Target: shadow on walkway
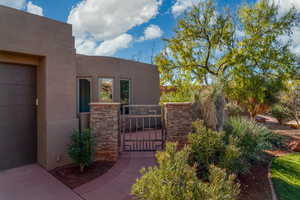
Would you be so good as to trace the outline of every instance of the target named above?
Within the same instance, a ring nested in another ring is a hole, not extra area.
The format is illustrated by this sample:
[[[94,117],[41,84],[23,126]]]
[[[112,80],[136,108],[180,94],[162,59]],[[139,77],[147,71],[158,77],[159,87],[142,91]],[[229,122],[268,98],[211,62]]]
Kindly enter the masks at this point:
[[[135,182],[136,179],[140,176],[139,172],[141,168],[155,165],[154,152],[123,152],[114,167],[110,169],[107,173],[100,177],[73,190],[84,199],[89,200],[97,200],[101,199],[114,200],[127,200],[131,198],[130,193],[131,187]]]

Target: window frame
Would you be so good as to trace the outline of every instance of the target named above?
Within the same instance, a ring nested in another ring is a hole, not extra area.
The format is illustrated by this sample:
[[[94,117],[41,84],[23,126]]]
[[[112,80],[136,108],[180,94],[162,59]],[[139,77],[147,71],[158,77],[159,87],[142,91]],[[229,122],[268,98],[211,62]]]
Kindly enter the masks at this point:
[[[77,106],[76,105],[77,109],[77,113],[86,113],[84,112],[80,112],[80,80],[88,80],[90,83],[90,102],[92,102],[93,91],[92,82],[92,77],[88,76],[83,76],[81,77],[77,77],[76,79],[77,85],[76,90],[77,94],[76,96],[77,104],[76,102]]]
[[[119,82],[120,88],[119,86],[120,90],[119,92],[120,94],[120,103],[121,101],[121,81],[129,81],[129,100],[128,105],[131,105],[132,103],[132,80],[129,78],[121,78],[120,77]]]
[[[115,94],[114,96],[115,87],[114,89],[115,85],[115,78],[113,77],[104,77],[100,76],[102,77],[97,77],[97,89],[98,87],[97,93],[97,97],[99,102],[107,103],[111,103],[106,101],[104,101],[100,98],[100,94],[102,91],[102,81],[100,85],[100,80],[103,79],[108,79],[112,80],[112,100],[111,102],[114,102]]]

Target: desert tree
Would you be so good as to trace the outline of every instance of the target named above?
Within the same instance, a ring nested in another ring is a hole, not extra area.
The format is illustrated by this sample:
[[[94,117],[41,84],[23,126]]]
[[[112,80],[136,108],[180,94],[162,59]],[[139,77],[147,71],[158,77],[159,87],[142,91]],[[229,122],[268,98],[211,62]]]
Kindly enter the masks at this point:
[[[180,19],[179,18],[175,32],[175,36],[166,40],[166,48],[156,57],[155,62],[158,66],[160,71],[162,84],[171,84],[181,88],[185,91],[192,85],[211,85],[221,82],[216,80],[223,79],[227,72],[227,70],[230,66],[226,56],[233,50],[234,44],[234,35],[235,29],[233,20],[228,9],[223,12],[218,12],[216,6],[212,0],[201,2],[195,6]],[[225,102],[223,92],[218,92],[212,91],[204,101],[208,99],[214,99],[216,104],[211,107],[213,113],[220,111],[219,115],[207,116],[207,119],[211,119],[211,128],[216,129],[222,129],[223,120],[223,109]],[[217,94],[217,96],[212,97],[213,94]]]
[[[252,117],[267,110],[270,106],[278,101],[277,97],[279,92],[285,89],[288,81],[294,78],[298,73],[299,68],[297,63],[298,57],[291,52],[290,48],[292,43],[291,36],[293,28],[299,25],[299,14],[295,8],[290,9],[287,13],[279,15],[279,7],[275,4],[267,0],[262,0],[253,5],[246,4],[241,7],[238,12],[239,20],[242,29],[242,33],[233,51],[227,55],[229,60],[231,60],[233,68],[231,72],[232,78],[231,87],[229,87],[228,94],[239,103],[246,108]]]

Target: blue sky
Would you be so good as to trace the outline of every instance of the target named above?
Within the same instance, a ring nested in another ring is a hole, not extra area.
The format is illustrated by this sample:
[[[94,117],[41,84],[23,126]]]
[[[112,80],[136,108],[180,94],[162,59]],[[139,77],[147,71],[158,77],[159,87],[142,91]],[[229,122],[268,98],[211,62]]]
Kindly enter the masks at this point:
[[[0,4],[23,10],[63,22],[73,23],[73,34],[76,39],[76,47],[78,53],[93,55],[99,55],[119,57],[127,59],[135,59],[144,62],[150,62],[152,53],[157,54],[164,46],[162,39],[171,37],[178,18],[185,10],[189,9],[191,5],[200,0],[88,0],[86,1],[78,0],[0,0]],[[219,8],[226,6],[234,10],[244,2],[253,3],[257,0],[216,0]],[[300,8],[300,0],[284,0],[285,4],[280,3],[283,9],[289,4],[294,3]],[[279,2],[282,0],[274,0]]]

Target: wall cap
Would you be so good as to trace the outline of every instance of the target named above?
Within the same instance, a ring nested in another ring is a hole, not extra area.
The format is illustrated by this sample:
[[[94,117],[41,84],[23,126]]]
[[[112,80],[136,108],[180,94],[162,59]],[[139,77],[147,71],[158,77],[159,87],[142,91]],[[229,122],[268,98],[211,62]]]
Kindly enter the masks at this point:
[[[166,102],[168,103],[164,103],[164,105],[189,105],[193,103],[191,102]]]
[[[112,105],[120,105],[120,103],[116,103],[114,102],[110,103],[106,102],[93,102],[88,105],[93,106],[97,106]]]

